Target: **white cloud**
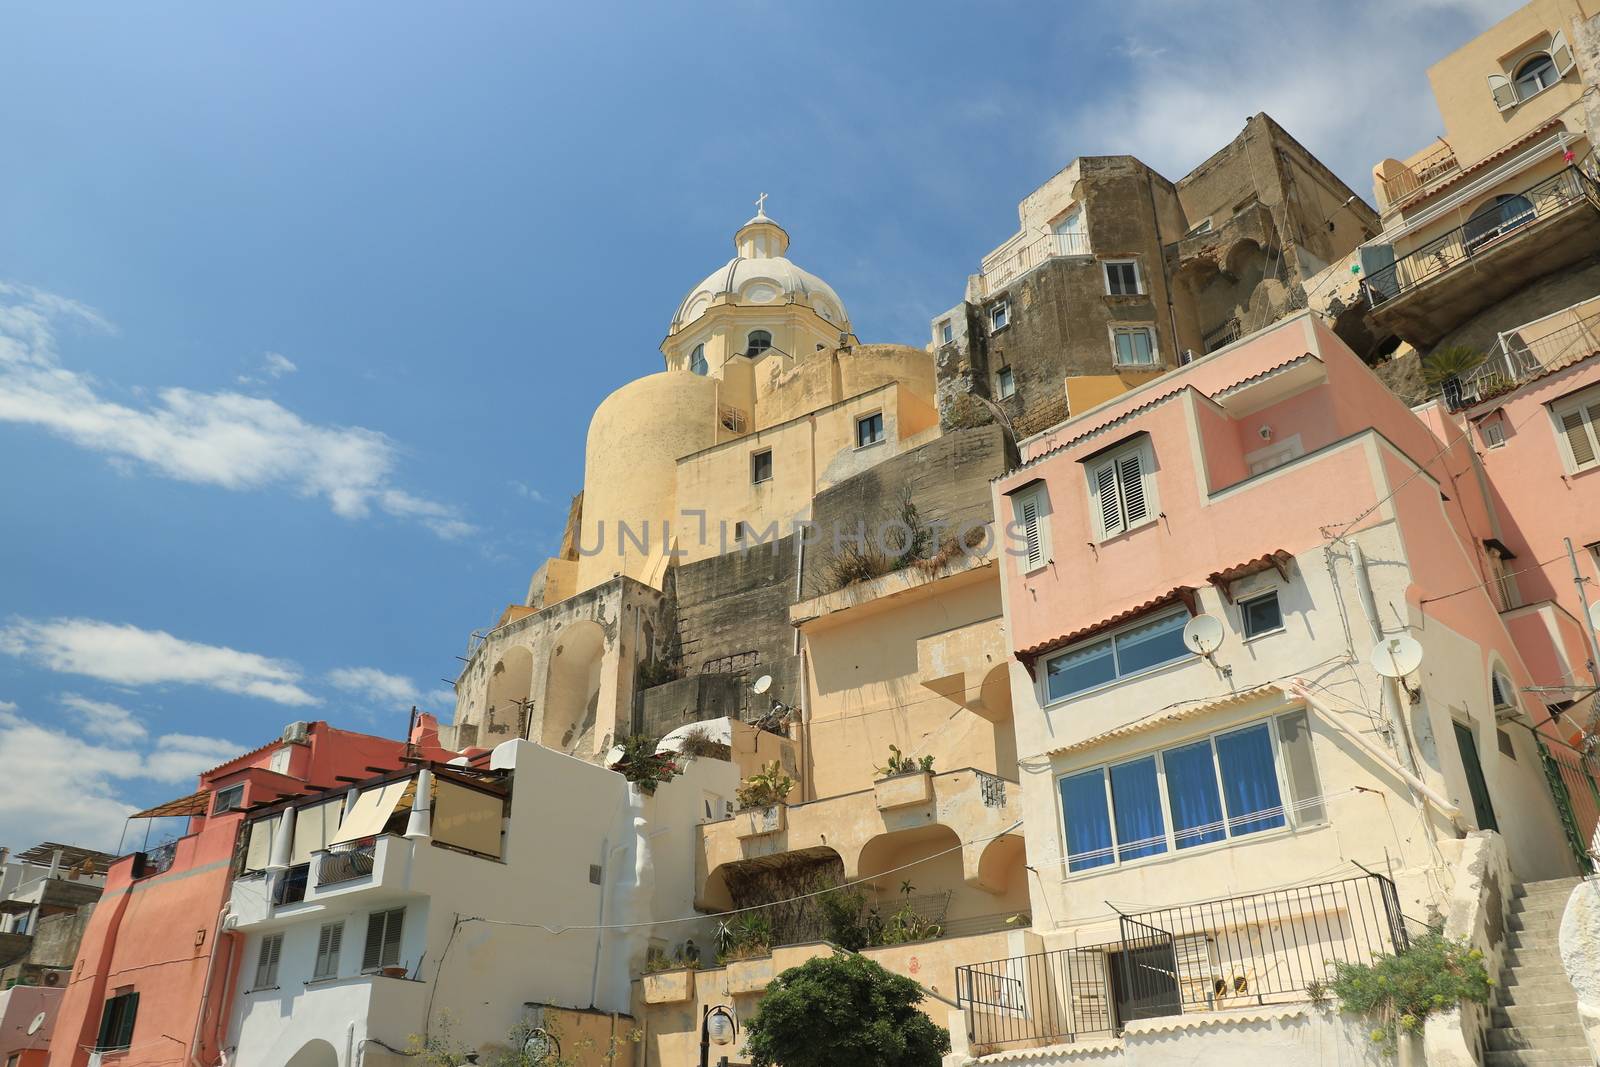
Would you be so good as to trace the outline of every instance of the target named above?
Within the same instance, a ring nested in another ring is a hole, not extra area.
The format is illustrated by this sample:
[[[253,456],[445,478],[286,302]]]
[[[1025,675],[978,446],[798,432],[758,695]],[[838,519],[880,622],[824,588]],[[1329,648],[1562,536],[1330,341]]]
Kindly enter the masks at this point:
[[[80,303],[28,287],[0,282],[0,420],[38,426],[89,450],[172,479],[240,491],[282,487],[306,497],[322,498],[342,518],[362,518],[377,510],[395,517],[418,521],[441,537],[458,538],[473,530],[451,506],[418,497],[391,484],[398,450],[387,436],[371,429],[311,423],[271,399],[234,392],[203,392],[174,386],[156,391],[155,400],[129,404],[107,398],[93,377],[62,367],[57,352],[57,326],[64,323],[108,330],[106,320]],[[277,353],[267,353],[264,373],[274,378],[293,370],[295,364]]]
[[[270,351],[264,354],[263,365],[264,372],[273,378],[281,377],[286,374],[293,373],[298,369],[295,363],[279,353]]]
[[[292,663],[234,649],[183,640],[165,632],[83,618],[62,618],[43,621],[15,619],[0,629],[0,652],[20,656],[56,672],[84,675],[127,686],[179,683],[197,685],[225,692],[257,697],[287,705],[310,705],[320,701],[300,686],[300,673]]]
[[[538,490],[521,481],[514,480],[508,483],[521,497],[543,504],[549,502],[548,498]]]
[[[116,704],[95,700],[68,692],[59,698],[60,703],[77,714],[83,721],[90,735],[99,739],[115,742],[131,742],[146,737],[148,732],[145,726],[133,712]]]
[[[52,840],[104,849],[115,849],[126,818],[138,808],[122,797],[129,782],[147,780],[189,788],[196,774],[245,751],[241,746],[221,739],[172,734],[159,738],[153,748],[143,752],[131,746],[94,744],[71,734],[44,726],[17,713],[15,704],[0,701],[0,766],[6,767],[6,788],[0,792],[0,843],[22,848],[43,840]]]
[[[408,707],[413,704],[422,702],[422,694],[415,682],[407,677],[388,673],[372,667],[346,667],[329,671],[328,678],[329,683],[343,691],[387,704]]]

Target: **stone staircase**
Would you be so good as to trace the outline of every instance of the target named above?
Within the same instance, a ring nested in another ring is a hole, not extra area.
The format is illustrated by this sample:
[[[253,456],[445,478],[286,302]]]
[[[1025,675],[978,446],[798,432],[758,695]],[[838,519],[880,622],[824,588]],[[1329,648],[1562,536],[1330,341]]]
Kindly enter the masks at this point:
[[[1510,908],[1507,951],[1492,1006],[1485,1067],[1589,1067],[1592,1063],[1577,1015],[1576,996],[1562,968],[1557,941],[1562,912],[1577,878],[1527,883],[1517,887]]]

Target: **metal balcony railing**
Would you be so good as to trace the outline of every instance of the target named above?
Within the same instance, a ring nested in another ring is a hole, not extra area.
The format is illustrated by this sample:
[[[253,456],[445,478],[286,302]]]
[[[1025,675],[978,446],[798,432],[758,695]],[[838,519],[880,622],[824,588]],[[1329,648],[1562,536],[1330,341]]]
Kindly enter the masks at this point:
[[[991,293],[1003,288],[1009,281],[1048,260],[1059,257],[1092,255],[1087,232],[1050,232],[1026,242],[984,266],[981,272],[985,281],[985,291]]]
[[[319,855],[316,883],[318,887],[351,881],[371,875],[374,867],[376,841],[366,841],[349,850],[324,852]]]
[[[1385,876],[1369,876],[1122,915],[1119,940],[958,967],[956,975],[957,999],[964,1011],[970,1040],[976,1045],[1005,1047],[1021,1043],[1062,1042],[1119,1034],[1128,1022],[1138,1019],[1305,999],[1309,985],[1329,979],[1333,962],[1357,963],[1405,949],[1408,940],[1394,885]]]
[[[1579,303],[1500,334],[1484,362],[1472,370],[1443,383],[1441,391],[1448,405],[1455,411],[1476,404],[1600,352],[1600,296]]]
[[[1399,208],[1446,178],[1457,174],[1460,169],[1458,159],[1448,144],[1440,142],[1399,174],[1391,178],[1379,177],[1383,187],[1385,203],[1390,210]]]
[[[1569,167],[1523,191],[1505,197],[1471,217],[1463,226],[1453,229],[1367,276],[1362,284],[1372,308],[1397,297],[1490,251],[1495,245],[1523,227],[1584,201],[1600,209],[1600,190],[1594,181],[1575,167]]]

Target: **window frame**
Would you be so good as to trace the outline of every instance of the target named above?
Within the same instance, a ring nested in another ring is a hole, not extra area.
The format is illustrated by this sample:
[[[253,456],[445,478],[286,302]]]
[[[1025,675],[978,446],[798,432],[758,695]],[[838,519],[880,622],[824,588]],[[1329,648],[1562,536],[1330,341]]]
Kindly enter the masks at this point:
[[[751,452],[751,485],[763,484],[772,481],[774,474],[773,449],[769,448],[758,450]],[[760,468],[762,459],[765,459],[765,475],[761,476]]]
[[[886,422],[882,408],[857,416],[854,421],[855,433],[855,449],[860,450],[882,444],[887,441]],[[862,425],[876,419],[876,425],[875,436],[868,440],[862,440]]]
[[[1049,520],[1050,510],[1047,488],[1043,485],[1037,485],[1010,497],[1013,523],[1021,528],[1024,549],[1021,559],[1020,570],[1024,577],[1044,570],[1053,561],[1053,555]],[[1027,522],[1024,511],[1030,504],[1034,509],[1034,538],[1037,542],[1039,562],[1035,564],[1031,563],[1032,553],[1028,548]]]
[[[759,328],[748,331],[745,341],[744,355],[748,358],[755,359],[769,351],[773,350],[773,337],[771,331]],[[757,335],[762,335],[765,339],[765,344],[758,351],[755,347],[756,343],[755,339]]]
[[[1240,631],[1246,643],[1262,638],[1282,633],[1286,628],[1279,587],[1275,587],[1238,598],[1236,602],[1240,617]],[[1256,632],[1251,631],[1248,607],[1252,604],[1270,599],[1274,601],[1278,612],[1278,622],[1276,626]]]
[[[1011,318],[1009,310],[1009,297],[1002,297],[988,306],[986,313],[991,335],[1007,329],[1011,324]],[[1004,320],[996,323],[997,318]]]
[[[1132,370],[1155,370],[1161,368],[1162,360],[1159,345],[1159,337],[1152,323],[1113,323],[1108,326],[1108,335],[1110,342],[1113,368]],[[1131,362],[1125,362],[1121,359],[1117,341],[1118,335],[1131,334],[1142,333],[1148,338],[1150,354],[1150,363]]]
[[[702,341],[691,348],[687,362],[687,366],[690,372],[699,376],[709,376],[709,365],[705,355],[705,346]]]
[[[1008,399],[1016,394],[1014,371],[1009,364],[996,369],[996,396],[1000,399]]]
[[[1067,702],[1102,692],[1127,681],[1170,668],[1195,658],[1197,654],[1185,645],[1182,654],[1138,669],[1126,674],[1121,672],[1115,639],[1123,633],[1155,624],[1180,615],[1191,618],[1187,606],[1181,604],[1170,608],[1157,609],[1128,622],[1055,650],[1039,658],[1040,670],[1038,681],[1041,708],[1048,710],[1058,707]],[[1051,696],[1049,688],[1049,664],[1057,658],[1109,640],[1111,644],[1113,668],[1116,672],[1110,680],[1055,697]]]
[[[1600,426],[1590,413],[1592,409],[1600,408],[1600,386],[1592,386],[1549,402],[1546,406],[1557,441],[1566,474],[1573,475],[1586,472],[1600,467]],[[1593,457],[1586,462],[1580,462],[1572,448],[1572,443],[1562,420],[1573,413],[1579,416],[1585,429],[1585,437]]]
[[[1494,449],[1504,447],[1506,443],[1504,419],[1499,416],[1482,420],[1478,426],[1480,439],[1485,449]]]
[[[259,944],[253,977],[249,992],[277,989],[284,937],[283,932],[265,934]]]
[[[939,322],[938,327],[939,344],[952,344],[954,339],[953,319],[947,318]]]
[[[368,974],[380,972],[387,967],[401,966],[406,910],[403,906],[367,912],[367,929],[364,937],[361,973]],[[368,961],[372,938],[373,923],[379,921],[383,923],[378,944],[378,958],[376,964],[369,965]],[[385,962],[385,947],[390,943],[389,930],[391,919],[396,916],[394,922],[399,929],[393,939],[394,953],[393,962]]]
[[[1086,479],[1088,503],[1095,543],[1102,544],[1156,522],[1161,512],[1159,500],[1153,444],[1147,435],[1142,435],[1139,440],[1099,455],[1083,463]],[[1141,487],[1145,508],[1143,516],[1136,522],[1127,522],[1128,507],[1120,475],[1122,460],[1137,453],[1140,460]],[[1122,521],[1116,531],[1106,528],[1099,481],[1099,471],[1112,465]]]
[[[1281,708],[1256,718],[1174,740],[1159,747],[1053,773],[1054,799],[1062,879],[1078,879],[1117,870],[1127,866],[1188,856],[1249,841],[1261,840],[1320,828],[1332,822],[1325,803],[1321,804],[1321,816],[1302,819],[1291,784],[1280,719],[1299,714],[1305,717],[1311,769],[1317,780],[1306,784],[1316,798],[1323,799],[1322,770],[1315,750],[1310,711],[1304,705]],[[1251,813],[1233,814],[1228,805],[1226,786],[1217,746],[1218,739],[1267,725],[1283,824],[1236,834],[1233,824],[1248,819]],[[1166,765],[1166,755],[1204,742],[1209,745],[1224,837],[1178,849]],[[1165,845],[1159,852],[1122,859],[1111,788],[1111,769],[1135,764],[1154,759]],[[1109,861],[1073,870],[1067,840],[1067,815],[1061,787],[1064,780],[1099,771],[1105,790],[1105,817],[1110,830]]]
[[[1520,104],[1528,101],[1543,92],[1558,85],[1563,80],[1563,74],[1551,50],[1537,49],[1522,57],[1512,68],[1509,77],[1516,103]],[[1553,76],[1548,84],[1541,85],[1524,96],[1522,90],[1523,72],[1538,62],[1542,58],[1548,65],[1549,72]]]
[[[138,1017],[139,991],[135,989],[128,989],[123,992],[114,994],[103,1001],[102,1012],[93,1052],[120,1052],[130,1048]],[[116,1024],[112,1034],[107,1032],[114,1020]]]
[[[1124,258],[1110,258],[1101,260],[1103,281],[1105,288],[1105,296],[1142,296],[1147,295],[1138,261],[1134,256]],[[1113,289],[1112,267],[1132,267],[1134,290],[1118,292]]]
[[[318,933],[318,940],[314,956],[311,982],[338,978],[342,952],[342,936],[344,925],[344,919],[321,924]],[[331,969],[323,969],[331,962]]]
[[[218,789],[214,795],[211,813],[213,817],[242,809],[244,805],[244,795],[245,783],[241,782]],[[231,794],[236,794],[235,799],[225,803],[225,799]]]

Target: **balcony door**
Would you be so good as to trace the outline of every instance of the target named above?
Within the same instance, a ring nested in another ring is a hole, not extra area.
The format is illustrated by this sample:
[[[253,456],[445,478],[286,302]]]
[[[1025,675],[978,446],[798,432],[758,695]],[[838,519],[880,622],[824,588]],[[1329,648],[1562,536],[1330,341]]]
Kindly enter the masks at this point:
[[[1479,752],[1472,728],[1458,721],[1453,721],[1454,731],[1479,829],[1498,831],[1498,826],[1479,756]]]

